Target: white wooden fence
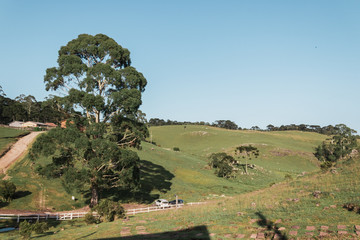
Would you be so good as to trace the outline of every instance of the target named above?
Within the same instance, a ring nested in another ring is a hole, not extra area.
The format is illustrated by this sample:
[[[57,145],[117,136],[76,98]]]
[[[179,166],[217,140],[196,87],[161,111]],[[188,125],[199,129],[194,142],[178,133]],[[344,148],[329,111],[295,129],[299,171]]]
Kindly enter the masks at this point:
[[[67,213],[61,213],[39,214],[0,214],[0,219],[17,220],[17,222],[20,222],[20,220],[38,220],[43,219],[48,220],[46,219],[67,220],[71,220],[77,218],[82,218],[89,212],[71,212]],[[195,202],[191,203],[174,205],[171,205],[164,207],[155,206],[143,208],[132,209],[128,209],[126,212],[127,215],[135,215],[135,214],[151,212],[156,211],[161,211],[179,208],[186,206],[191,206],[203,204],[206,202]],[[95,212],[93,212],[94,217],[99,215]]]
[[[14,218],[18,222],[21,220],[38,220],[43,219],[48,220],[46,219],[66,220],[71,220],[77,218],[82,218],[89,212],[72,212],[70,213],[62,213],[42,214],[0,214],[0,219],[9,219],[14,220]],[[92,214],[95,216],[98,216],[96,212]]]
[[[154,206],[150,207],[133,209],[128,209],[126,213],[128,215],[134,215],[140,213],[144,213],[156,211],[160,211],[174,209],[186,206],[190,206],[203,204],[206,202],[192,202],[194,203],[178,204],[177,206],[175,205],[169,205],[165,207]]]

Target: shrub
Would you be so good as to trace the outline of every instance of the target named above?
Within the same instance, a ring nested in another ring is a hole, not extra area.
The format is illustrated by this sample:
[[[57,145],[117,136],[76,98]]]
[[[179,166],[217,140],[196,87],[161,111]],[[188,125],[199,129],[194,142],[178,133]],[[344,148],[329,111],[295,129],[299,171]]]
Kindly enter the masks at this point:
[[[29,239],[31,235],[32,231],[32,226],[29,222],[25,221],[24,221],[19,224],[19,233],[23,239]]]
[[[41,234],[45,232],[49,229],[49,227],[47,223],[48,222],[40,222],[38,221],[32,225],[32,231],[33,231],[37,234]]]
[[[180,151],[180,148],[179,147],[175,147],[174,146],[173,151]]]
[[[101,217],[105,218],[106,221],[111,222],[109,221],[114,221],[115,217],[121,218],[125,217],[125,211],[124,209],[119,203],[111,201],[107,199],[103,199],[105,200],[101,200],[99,204],[95,208],[98,213]]]
[[[320,164],[320,168],[324,171],[326,171],[330,169],[331,167],[332,169],[333,163],[329,161],[326,161]]]
[[[16,186],[12,182],[5,180],[0,180],[0,196],[4,201],[8,202],[12,200],[14,198],[16,190]]]
[[[97,224],[99,222],[97,218],[93,216],[93,213],[92,212],[88,212],[85,216],[84,220],[86,224]]]
[[[293,180],[293,178],[290,174],[286,174],[284,178],[285,178],[285,180],[289,181]]]

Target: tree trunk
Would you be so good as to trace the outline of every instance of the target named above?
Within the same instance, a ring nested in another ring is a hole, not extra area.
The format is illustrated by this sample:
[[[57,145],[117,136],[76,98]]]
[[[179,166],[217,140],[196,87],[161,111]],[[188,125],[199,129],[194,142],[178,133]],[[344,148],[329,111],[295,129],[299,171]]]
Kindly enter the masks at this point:
[[[97,205],[98,203],[99,197],[98,190],[97,186],[92,186],[91,189],[91,197],[90,206],[91,208]]]

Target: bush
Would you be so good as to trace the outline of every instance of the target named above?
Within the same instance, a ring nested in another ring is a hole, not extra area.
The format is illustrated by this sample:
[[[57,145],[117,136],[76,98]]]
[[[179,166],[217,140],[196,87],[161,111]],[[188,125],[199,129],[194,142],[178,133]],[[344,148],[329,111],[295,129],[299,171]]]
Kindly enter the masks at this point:
[[[326,162],[321,163],[320,168],[324,171],[326,171],[330,169],[331,167],[332,169],[333,163],[329,161],[324,161]]]
[[[19,233],[22,237],[24,239],[30,239],[32,232],[34,232],[37,234],[41,234],[45,232],[49,229],[47,222],[41,222],[37,221],[36,223],[32,224],[27,221],[24,221],[19,224]]]
[[[8,202],[12,200],[14,198],[16,190],[16,186],[12,182],[5,180],[0,180],[0,196],[4,201]]]
[[[32,231],[32,226],[29,222],[25,221],[24,221],[19,224],[19,233],[23,239],[29,239],[31,235]]]
[[[284,178],[285,178],[286,181],[290,181],[294,179],[293,178],[290,174],[286,174]]]
[[[94,213],[90,212],[86,214],[84,219],[85,223],[89,225],[90,224],[97,224],[99,222],[97,218],[93,216],[93,214]]]
[[[175,147],[174,146],[173,151],[180,151],[180,148],[179,147]]]
[[[95,208],[97,212],[101,217],[105,218],[106,221],[111,222],[109,221],[114,221],[116,215],[117,218],[121,218],[125,217],[125,211],[124,209],[119,203],[111,201],[107,199],[103,199],[105,200],[101,200],[99,204]]]
[[[49,227],[47,223],[48,222],[40,222],[38,221],[32,225],[32,231],[33,231],[37,234],[41,234],[45,232],[49,229]]]

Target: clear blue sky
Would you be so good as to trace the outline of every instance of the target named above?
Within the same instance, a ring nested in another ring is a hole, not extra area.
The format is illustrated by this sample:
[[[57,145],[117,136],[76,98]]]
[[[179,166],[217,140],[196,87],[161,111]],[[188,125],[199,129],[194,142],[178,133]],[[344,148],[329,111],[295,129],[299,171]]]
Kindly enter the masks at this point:
[[[55,67],[59,48],[82,33],[94,34],[101,33],[108,35],[130,50],[133,66],[143,73],[148,81],[141,110],[146,113],[148,119],[155,117],[181,121],[202,121],[213,122],[220,119],[229,119],[244,127],[258,126],[264,129],[269,123],[278,126],[285,124],[317,124],[322,126],[343,123],[360,132],[360,1],[301,0],[295,1],[244,0],[210,1],[191,0],[173,1],[32,1],[0,0],[0,67],[0,84],[8,97],[14,98],[21,94],[32,95],[41,101],[50,93],[45,91],[43,80],[46,68]]]

